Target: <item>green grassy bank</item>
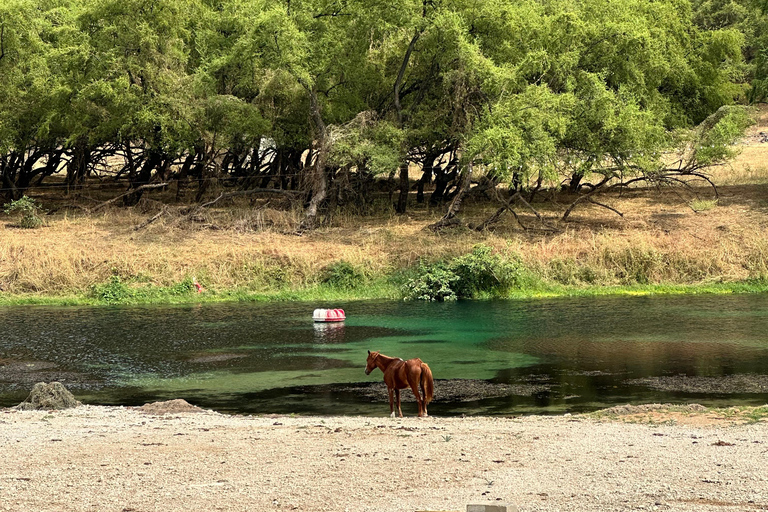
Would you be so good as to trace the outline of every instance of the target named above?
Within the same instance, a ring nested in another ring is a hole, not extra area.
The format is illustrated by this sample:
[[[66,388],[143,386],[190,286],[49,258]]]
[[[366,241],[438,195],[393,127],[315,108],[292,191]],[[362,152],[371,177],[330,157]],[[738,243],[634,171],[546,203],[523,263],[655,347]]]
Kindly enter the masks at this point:
[[[31,293],[16,294],[10,293],[0,293],[0,306],[44,305],[55,306],[82,306],[215,303],[238,302],[277,302],[286,301],[327,303],[363,300],[422,300],[409,295],[408,285],[416,278],[399,275],[376,279],[349,286],[321,283],[301,288],[277,288],[260,291],[245,289],[217,289],[205,288],[200,293],[186,280],[173,286],[136,286],[115,280],[94,287],[87,293],[62,295]],[[689,284],[572,285],[538,281],[527,287],[479,290],[470,295],[462,295],[450,300],[482,300],[497,299],[524,300],[568,297],[683,295],[768,293],[768,281],[756,279],[742,282],[716,282]]]

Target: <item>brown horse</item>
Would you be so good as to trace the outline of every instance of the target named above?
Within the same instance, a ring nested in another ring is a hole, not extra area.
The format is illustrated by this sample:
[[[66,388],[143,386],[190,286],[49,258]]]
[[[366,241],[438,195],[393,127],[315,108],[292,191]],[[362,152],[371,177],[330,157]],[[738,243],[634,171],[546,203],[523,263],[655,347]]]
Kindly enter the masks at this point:
[[[367,376],[376,368],[381,369],[384,374],[384,381],[388,388],[391,416],[395,417],[393,394],[396,396],[397,408],[400,417],[403,417],[400,402],[400,389],[411,388],[418,404],[418,417],[427,417],[427,404],[433,399],[434,387],[432,374],[428,365],[417,358],[404,361],[399,358],[389,357],[378,352],[368,351],[367,363],[365,372]],[[421,387],[421,394],[418,392]]]

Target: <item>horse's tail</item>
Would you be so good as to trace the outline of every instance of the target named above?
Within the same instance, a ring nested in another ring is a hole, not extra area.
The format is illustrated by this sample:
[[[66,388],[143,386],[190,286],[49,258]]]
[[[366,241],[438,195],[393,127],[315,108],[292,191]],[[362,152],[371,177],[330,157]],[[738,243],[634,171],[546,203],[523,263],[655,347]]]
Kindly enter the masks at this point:
[[[425,405],[432,401],[434,393],[434,386],[432,373],[429,367],[426,363],[421,363],[421,383],[422,392],[424,395],[424,399]]]

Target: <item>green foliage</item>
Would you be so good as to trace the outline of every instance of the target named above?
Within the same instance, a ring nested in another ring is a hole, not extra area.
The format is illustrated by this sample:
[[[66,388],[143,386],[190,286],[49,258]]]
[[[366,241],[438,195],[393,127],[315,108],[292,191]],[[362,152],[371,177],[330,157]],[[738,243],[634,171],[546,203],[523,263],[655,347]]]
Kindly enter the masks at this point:
[[[188,277],[179,282],[169,287],[168,291],[171,295],[180,296],[186,295],[194,291],[196,291],[196,287],[194,286],[193,279]]]
[[[87,0],[80,2],[25,0],[7,0],[0,5],[1,46],[0,81],[0,178],[24,189],[33,181],[27,171],[56,151],[84,148],[105,153],[131,145],[144,155],[161,155],[168,165],[188,155],[205,156],[195,168],[198,174],[234,159],[251,163],[263,157],[266,149],[298,155],[328,149],[328,168],[385,176],[405,161],[418,161],[426,151],[457,155],[509,180],[543,177],[557,184],[570,177],[619,176],[627,180],[662,168],[664,151],[696,146],[696,166],[718,164],[734,155],[728,145],[745,125],[731,112],[705,133],[694,129],[722,107],[743,100],[749,89],[754,100],[768,90],[768,24],[762,0],[586,0],[575,2],[540,0],[468,2],[464,0],[387,2],[307,0],[277,2],[270,0]],[[159,165],[123,173],[143,182],[151,182],[153,169],[165,179],[169,168]],[[312,166],[292,161],[290,175],[300,174]]]
[[[126,282],[119,275],[113,275],[104,283],[92,285],[90,289],[89,298],[100,304],[105,304],[109,305],[160,302],[174,302],[179,299],[183,301],[190,297],[197,296],[192,278],[186,278],[180,282],[171,285],[167,287],[149,286],[136,286]]]
[[[700,166],[712,165],[724,162],[737,155],[737,150],[732,146],[748,126],[753,122],[747,110],[743,107],[731,106],[724,106],[707,118],[694,132],[694,140],[693,140],[695,159]]]
[[[322,283],[341,289],[352,289],[364,283],[365,279],[364,273],[347,261],[341,260],[326,267],[323,272]]]
[[[91,290],[91,297],[102,303],[111,304],[119,304],[127,301],[133,294],[132,290],[123,282],[119,276],[112,275],[106,283],[92,285]]]
[[[443,262],[429,264],[421,263],[418,268],[416,277],[409,279],[404,286],[404,294],[406,300],[448,301],[454,301],[458,298],[454,288],[459,278],[450,268],[450,266]]]
[[[433,300],[442,301],[466,298],[495,297],[507,297],[511,291],[534,286],[536,281],[531,272],[523,266],[520,260],[515,256],[506,259],[495,253],[487,246],[479,245],[474,248],[473,252],[453,259],[447,262],[439,262],[431,264],[420,264],[416,277],[410,279],[405,286],[406,299]]]
[[[479,245],[474,248],[472,253],[455,258],[451,263],[450,268],[459,277],[454,287],[458,297],[465,298],[479,297],[483,295],[506,296],[510,290],[524,286],[530,282],[529,275],[517,257],[505,259],[498,254],[494,254],[490,247]]]
[[[40,228],[44,223],[40,215],[42,211],[42,207],[33,199],[26,196],[21,197],[23,198],[4,204],[6,214],[17,212],[21,213],[21,218],[19,224],[20,227],[28,229]]]
[[[693,211],[698,213],[699,212],[708,211],[713,209],[717,206],[718,200],[716,199],[712,200],[700,199],[695,199],[688,202],[688,204]]]

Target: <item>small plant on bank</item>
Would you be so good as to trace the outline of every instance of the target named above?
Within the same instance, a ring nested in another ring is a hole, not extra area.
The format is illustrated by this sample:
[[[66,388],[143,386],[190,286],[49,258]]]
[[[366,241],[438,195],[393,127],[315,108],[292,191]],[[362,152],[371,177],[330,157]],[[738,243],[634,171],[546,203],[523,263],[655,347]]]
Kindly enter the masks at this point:
[[[345,260],[341,260],[327,266],[323,271],[322,282],[338,289],[352,289],[364,283],[365,279],[365,275],[353,265]]]
[[[106,283],[91,285],[91,296],[98,300],[107,304],[117,304],[124,302],[132,296],[132,290],[123,282],[119,276],[113,274]]]
[[[42,217],[40,216],[43,211],[42,207],[34,200],[25,195],[21,198],[4,205],[6,214],[10,214],[18,212],[22,214],[19,226],[26,229],[32,229],[41,227],[44,223]]]
[[[195,279],[188,277],[179,282],[166,287],[149,285],[141,286],[132,286],[131,283],[136,284],[136,279],[131,279],[128,283],[117,275],[111,275],[105,283],[90,285],[90,297],[100,303],[111,305],[163,301],[172,301],[177,298],[193,295],[197,295],[195,283]]]
[[[169,294],[177,296],[189,294],[196,289],[195,282],[192,278],[188,277],[179,282],[173,285],[168,289]]]
[[[505,296],[513,289],[524,287],[531,280],[528,272],[517,257],[504,259],[498,254],[494,254],[489,246],[479,245],[473,249],[472,253],[456,258],[451,262],[451,269],[459,278],[456,288],[457,294],[460,298],[475,298],[482,295]]]

